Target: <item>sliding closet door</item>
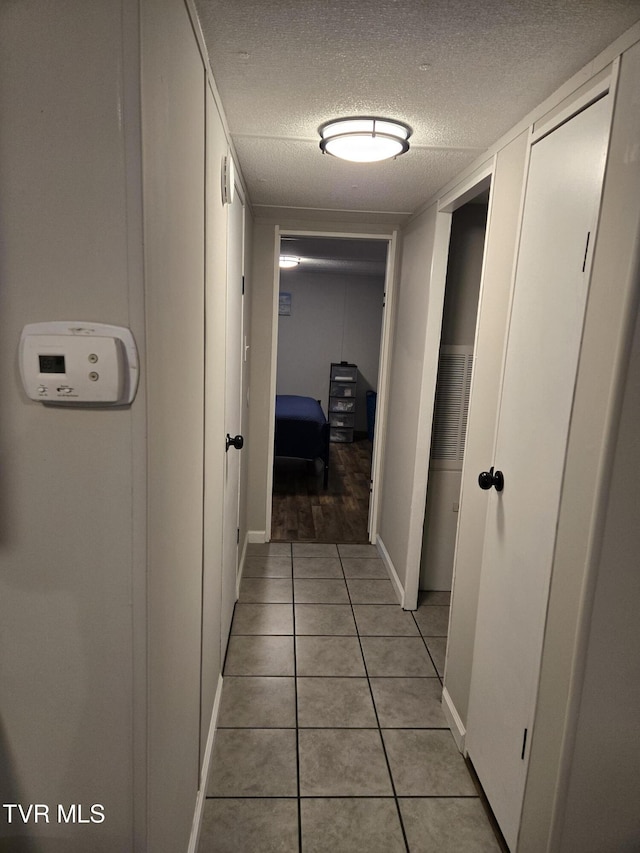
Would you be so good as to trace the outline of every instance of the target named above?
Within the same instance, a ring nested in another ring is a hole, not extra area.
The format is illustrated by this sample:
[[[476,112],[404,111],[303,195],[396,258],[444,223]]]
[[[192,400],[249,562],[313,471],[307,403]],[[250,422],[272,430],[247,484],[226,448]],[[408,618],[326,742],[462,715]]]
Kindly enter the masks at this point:
[[[611,97],[607,94],[532,146],[494,457],[485,464],[504,472],[504,490],[488,489],[488,504],[466,746],[510,849],[516,848],[531,739],[560,494],[588,286],[609,133]]]

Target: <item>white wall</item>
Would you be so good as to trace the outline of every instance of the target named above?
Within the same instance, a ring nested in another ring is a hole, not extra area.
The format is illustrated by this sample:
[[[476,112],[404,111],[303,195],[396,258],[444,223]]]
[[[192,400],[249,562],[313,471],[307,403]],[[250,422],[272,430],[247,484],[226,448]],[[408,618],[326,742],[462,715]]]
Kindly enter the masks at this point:
[[[452,585],[453,566],[459,507],[461,476],[461,470],[443,470],[431,468],[429,474],[427,497],[420,566],[420,590],[450,590]]]
[[[250,370],[249,403],[249,425],[251,440],[247,448],[249,489],[248,500],[248,529],[257,540],[264,539],[271,527],[271,519],[266,517],[268,469],[267,461],[269,452],[270,414],[272,387],[272,371],[275,366],[275,356],[277,349],[277,339],[273,333],[274,310],[276,293],[275,287],[276,263],[276,226],[272,223],[255,222],[253,231],[251,272],[252,286],[252,303],[250,329],[252,344]]]
[[[181,2],[142,3],[142,47],[145,237],[149,431],[148,442],[149,486],[148,513],[148,678],[149,682],[148,791],[148,848],[157,852],[184,849],[188,843],[199,784],[200,756],[200,669],[204,464],[204,285],[205,85],[205,74],[186,9]]]
[[[64,853],[186,850],[192,827],[208,729],[220,675],[219,471],[216,453],[205,459],[205,413],[213,447],[223,447],[216,382],[224,377],[224,360],[211,342],[205,354],[205,294],[212,340],[219,309],[225,302],[226,215],[219,196],[220,156],[227,148],[223,118],[210,103],[207,132],[211,165],[205,174],[205,70],[190,17],[182,0],[134,0],[48,3],[34,1],[1,5],[0,183],[2,340],[0,458],[3,470],[0,527],[0,681],[0,787],[2,802],[104,805],[106,818],[102,824],[7,824],[7,810],[0,811],[0,847],[16,853]],[[120,410],[63,410],[30,402],[21,390],[17,361],[18,336],[24,323],[52,319],[103,321],[132,327],[141,354],[141,383],[134,406]],[[205,176],[212,186],[205,234]],[[205,409],[205,357],[211,392]]]
[[[478,304],[488,209],[487,204],[470,202],[453,212],[443,315],[441,343],[445,345],[456,345],[473,346],[475,340]]]
[[[137,16],[134,2],[63,0],[54,4],[34,1],[0,5],[0,240],[0,309],[2,316],[0,372],[0,491],[0,782],[1,802],[42,803],[52,807],[51,823],[8,825],[4,808],[0,814],[0,848],[48,853],[105,853],[131,849],[134,830],[134,791],[144,791],[144,765],[140,763],[140,744],[144,745],[144,673],[136,670],[144,652],[144,564],[137,559],[144,536],[144,379],[132,408],[120,410],[81,410],[47,408],[26,398],[18,376],[17,348],[21,327],[28,322],[65,319],[103,321],[132,327],[144,360],[137,96]],[[102,824],[57,824],[54,811],[58,803],[104,804],[106,819]]]
[[[226,641],[220,626],[231,621],[221,597],[225,430],[224,399],[225,376],[228,207],[222,204],[220,185],[221,164],[229,149],[224,116],[202,55],[198,32],[183,0],[165,0],[160,4],[143,0],[142,9],[146,294],[148,335],[149,475],[148,530],[148,602],[149,620],[148,849],[158,853],[187,849],[197,803],[202,805]],[[246,539],[247,493],[245,471],[241,472],[245,489],[240,497],[241,542]],[[246,394],[241,425],[249,445]],[[250,305],[248,280],[245,310]]]
[[[424,519],[430,436],[420,429],[421,419],[428,409],[432,411],[444,289],[434,297],[430,294],[431,263],[436,232],[437,211],[434,205],[414,220],[402,233],[401,262],[396,292],[394,334],[389,383],[388,416],[379,522],[379,536],[402,585],[406,583],[411,535],[417,526],[421,532]],[[421,394],[425,371],[433,375],[433,387],[430,401],[422,401]],[[425,359],[428,322],[433,323],[437,313],[437,338],[431,342],[430,356]],[[422,501],[415,501],[415,495],[423,485]],[[414,558],[418,568],[420,555],[418,550]],[[416,460],[423,460],[421,472]],[[434,309],[429,317],[430,299]]]
[[[344,360],[358,365],[358,377],[355,428],[362,431],[367,430],[366,409],[366,390],[377,390],[384,287],[384,278],[377,277],[300,271],[293,269],[280,272],[280,291],[290,293],[292,298],[291,315],[278,317],[278,362],[276,391],[280,394],[296,394],[321,400],[324,412],[328,414],[328,400],[330,363]]]
[[[577,709],[577,726],[567,787],[567,801],[559,834],[559,850],[606,851],[632,851],[640,848],[640,818],[638,814],[640,745],[636,732],[640,695],[638,651],[640,647],[640,575],[638,571],[638,555],[640,551],[640,528],[636,522],[639,497],[640,443],[638,436],[640,413],[640,315],[637,315],[633,344],[623,395],[621,417],[617,432],[600,554],[588,632],[584,678]],[[603,809],[613,820],[602,821]]]

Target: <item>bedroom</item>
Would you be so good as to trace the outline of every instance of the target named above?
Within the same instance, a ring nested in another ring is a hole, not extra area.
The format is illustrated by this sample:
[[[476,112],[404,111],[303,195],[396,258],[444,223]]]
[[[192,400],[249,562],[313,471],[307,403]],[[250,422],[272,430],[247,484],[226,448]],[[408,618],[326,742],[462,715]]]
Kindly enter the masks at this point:
[[[387,241],[290,234],[281,238],[281,255],[295,258],[297,265],[280,269],[280,301],[278,315],[277,411],[272,513],[272,540],[341,541],[367,542],[367,534],[375,399],[378,388],[387,247]],[[327,448],[324,437],[310,447],[296,440],[301,430],[309,430],[309,423],[287,425],[295,438],[285,442],[284,421],[278,415],[280,406],[300,406],[306,397],[306,407],[314,407],[320,422],[313,426],[314,434],[332,435]],[[333,385],[333,391],[349,394],[345,400],[334,398],[330,401],[330,378],[341,379],[334,366],[346,361],[355,383]],[[326,483],[322,456],[328,463]]]

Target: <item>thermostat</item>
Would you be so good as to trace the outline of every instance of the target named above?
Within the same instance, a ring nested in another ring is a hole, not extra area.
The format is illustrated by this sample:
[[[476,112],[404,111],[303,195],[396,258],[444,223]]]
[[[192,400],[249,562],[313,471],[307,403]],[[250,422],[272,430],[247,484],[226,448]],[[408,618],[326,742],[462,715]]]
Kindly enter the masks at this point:
[[[135,341],[130,329],[106,324],[69,321],[57,321],[29,324],[24,327],[20,341],[20,372],[25,391],[31,399],[50,404],[89,404],[95,406],[128,405],[134,400],[138,384],[139,364]]]

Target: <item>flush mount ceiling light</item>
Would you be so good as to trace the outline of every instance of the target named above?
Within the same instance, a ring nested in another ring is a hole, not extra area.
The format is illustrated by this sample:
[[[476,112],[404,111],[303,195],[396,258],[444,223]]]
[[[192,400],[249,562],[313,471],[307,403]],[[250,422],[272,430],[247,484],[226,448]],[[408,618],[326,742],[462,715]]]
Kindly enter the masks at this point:
[[[296,267],[300,262],[300,258],[288,255],[280,255],[279,260],[279,267],[282,269],[288,269]]]
[[[409,138],[412,132],[410,126],[398,121],[373,117],[358,117],[333,120],[320,126],[319,131],[321,138],[320,147],[322,151],[345,160],[365,163],[376,162],[396,157],[409,149]]]

